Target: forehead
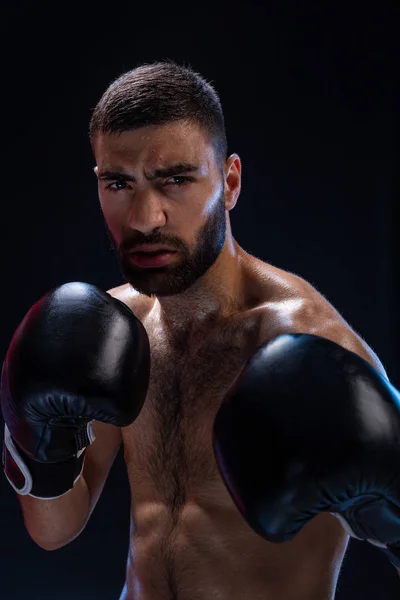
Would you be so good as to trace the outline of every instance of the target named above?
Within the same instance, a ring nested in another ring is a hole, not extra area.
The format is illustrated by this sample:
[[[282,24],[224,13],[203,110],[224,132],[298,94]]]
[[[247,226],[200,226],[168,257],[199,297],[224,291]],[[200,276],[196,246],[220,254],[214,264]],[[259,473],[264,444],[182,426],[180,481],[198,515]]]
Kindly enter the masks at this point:
[[[148,168],[186,161],[196,164],[203,164],[211,167],[215,161],[214,152],[212,145],[205,131],[195,124],[184,122],[178,122],[161,125],[152,125],[116,134],[98,134],[94,142],[94,151],[97,164],[143,164]]]

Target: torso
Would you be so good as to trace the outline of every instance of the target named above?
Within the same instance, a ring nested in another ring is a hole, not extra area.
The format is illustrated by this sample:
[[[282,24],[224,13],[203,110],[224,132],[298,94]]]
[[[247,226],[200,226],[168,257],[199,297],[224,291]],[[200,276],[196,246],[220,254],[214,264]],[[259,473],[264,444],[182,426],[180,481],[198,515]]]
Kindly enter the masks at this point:
[[[131,307],[146,327],[151,347],[151,373],[149,390],[142,412],[132,425],[123,429],[124,450],[131,490],[132,523],[126,585],[120,600],[329,600],[333,598],[338,574],[347,542],[347,536],[336,519],[327,513],[314,518],[292,541],[280,545],[269,543],[253,532],[240,515],[221,480],[212,449],[212,426],[221,401],[247,360],[268,337],[274,337],[277,303],[286,301],[286,312],[291,311],[281,284],[277,282],[276,301],[271,304],[270,336],[266,330],[265,309],[261,310],[252,302],[252,307],[189,338],[183,333],[168,333],[160,327],[152,311],[147,312],[134,296],[127,298],[122,291],[119,297]]]

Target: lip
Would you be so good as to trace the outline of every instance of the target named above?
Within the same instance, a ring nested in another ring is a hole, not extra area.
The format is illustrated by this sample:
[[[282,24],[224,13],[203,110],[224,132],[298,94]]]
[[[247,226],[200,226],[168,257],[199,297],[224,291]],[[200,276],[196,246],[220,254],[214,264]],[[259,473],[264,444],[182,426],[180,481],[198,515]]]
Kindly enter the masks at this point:
[[[137,252],[133,252],[129,254],[129,261],[137,267],[146,268],[153,268],[162,267],[168,264],[177,252],[175,251],[163,251],[162,253],[154,255],[152,254],[147,254],[143,251],[139,251]]]

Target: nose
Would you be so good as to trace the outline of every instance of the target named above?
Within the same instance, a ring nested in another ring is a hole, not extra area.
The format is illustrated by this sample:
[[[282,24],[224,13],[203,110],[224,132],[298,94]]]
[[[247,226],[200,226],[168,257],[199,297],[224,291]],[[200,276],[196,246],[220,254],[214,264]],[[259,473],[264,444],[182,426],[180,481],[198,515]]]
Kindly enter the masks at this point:
[[[166,222],[166,215],[164,211],[164,207],[162,202],[155,191],[144,193],[137,193],[132,201],[129,217],[129,227],[146,234],[151,232],[155,229],[163,227]]]

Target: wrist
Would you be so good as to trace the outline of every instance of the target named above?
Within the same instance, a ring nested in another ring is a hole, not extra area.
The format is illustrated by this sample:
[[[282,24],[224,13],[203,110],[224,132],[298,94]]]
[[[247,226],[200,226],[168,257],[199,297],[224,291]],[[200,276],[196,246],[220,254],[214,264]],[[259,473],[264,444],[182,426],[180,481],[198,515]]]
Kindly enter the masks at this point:
[[[359,537],[349,523],[343,516],[338,513],[330,513],[334,516],[339,520],[342,526],[347,533],[353,538],[362,541],[366,541],[371,544],[377,547],[384,552],[394,566],[398,569],[400,569],[400,542],[390,543],[386,544],[372,539],[368,539],[364,537]]]
[[[43,462],[35,460],[21,449],[13,439],[6,424],[5,430],[2,460],[4,471],[8,481],[18,495],[28,495],[40,499],[54,499],[62,496],[70,490],[81,475],[83,468],[85,447],[76,455],[61,462]]]

